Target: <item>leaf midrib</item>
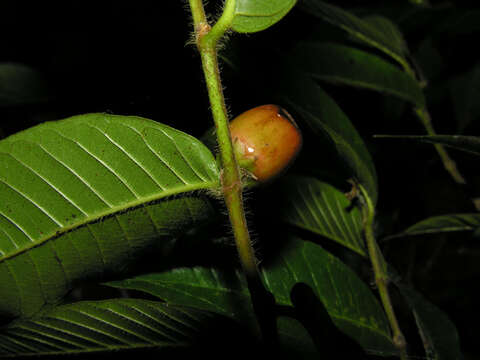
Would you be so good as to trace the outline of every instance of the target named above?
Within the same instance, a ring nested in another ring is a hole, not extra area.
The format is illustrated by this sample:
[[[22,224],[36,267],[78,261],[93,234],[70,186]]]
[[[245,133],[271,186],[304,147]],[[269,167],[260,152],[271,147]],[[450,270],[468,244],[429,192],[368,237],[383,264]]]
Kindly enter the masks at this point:
[[[5,261],[46,243],[51,240],[58,238],[67,233],[88,225],[95,223],[107,217],[113,216],[130,211],[143,205],[154,203],[168,197],[184,193],[189,193],[201,190],[205,190],[212,189],[218,186],[218,181],[210,181],[196,184],[189,184],[168,190],[164,190],[159,193],[155,193],[141,198],[136,198],[123,204],[118,205],[107,208],[107,209],[86,217],[81,221],[63,227],[56,231],[38,239],[34,242],[31,243],[3,256],[0,260],[0,264]]]

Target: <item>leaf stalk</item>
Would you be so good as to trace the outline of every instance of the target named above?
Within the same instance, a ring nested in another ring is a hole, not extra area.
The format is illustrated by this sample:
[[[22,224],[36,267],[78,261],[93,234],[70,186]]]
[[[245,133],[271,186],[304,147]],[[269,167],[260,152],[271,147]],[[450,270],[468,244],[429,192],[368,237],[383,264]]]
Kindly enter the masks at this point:
[[[362,195],[365,200],[365,204],[363,208],[365,237],[369,256],[372,265],[375,278],[375,283],[377,287],[383,307],[393,333],[393,343],[398,350],[401,359],[404,360],[408,359],[406,348],[406,340],[401,330],[395,314],[388,289],[389,279],[386,262],[376,241],[373,229],[375,214],[374,206],[364,188],[360,185],[359,185]]]

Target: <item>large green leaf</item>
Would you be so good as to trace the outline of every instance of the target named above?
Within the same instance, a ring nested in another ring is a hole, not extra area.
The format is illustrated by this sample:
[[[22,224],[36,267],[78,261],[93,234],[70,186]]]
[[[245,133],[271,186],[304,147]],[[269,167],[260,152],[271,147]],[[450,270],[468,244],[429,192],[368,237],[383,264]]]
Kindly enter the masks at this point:
[[[361,50],[346,46],[327,43],[303,43],[296,48],[295,53],[296,60],[305,71],[315,78],[324,81],[369,89],[395,96],[410,102],[419,107],[423,107],[425,103],[424,95],[417,81],[400,69],[377,56]]]
[[[376,139],[377,138],[400,139],[406,141],[421,142],[433,144],[441,144],[455,149],[460,150],[478,155],[480,155],[480,137],[471,136],[453,135],[375,135]]]
[[[326,237],[364,256],[366,255],[365,247],[363,239],[363,232],[362,217],[360,212],[357,207],[353,206],[343,193],[334,187],[326,183],[313,178],[296,176],[290,176],[283,181],[281,185],[283,204],[281,208],[281,218],[288,223]]]
[[[480,227],[480,214],[473,213],[471,214],[454,214],[437,216],[425,219],[409,227],[405,230],[398,234],[386,237],[386,239],[389,239],[413,235],[434,234],[439,233],[463,231],[473,231]]]
[[[159,238],[168,239],[180,229],[185,229],[208,218],[210,207],[206,199],[193,192],[218,187],[219,174],[212,154],[197,140],[177,130],[147,119],[103,114],[89,114],[40,125],[9,137],[0,142],[0,294],[0,315],[32,315],[45,304],[56,304],[69,290],[75,282],[86,277],[106,276],[122,270],[151,245],[158,243]],[[183,198],[171,196],[189,194]]]
[[[39,103],[43,102],[49,99],[50,93],[46,80],[40,72],[28,66],[17,63],[0,63],[0,107],[5,106],[27,105]]]
[[[29,319],[15,321],[0,331],[0,356],[39,355],[47,356],[91,354],[97,352],[108,352],[128,349],[135,350],[158,348],[168,349],[191,346],[200,341],[206,341],[208,332],[212,344],[217,340],[218,330],[207,326],[217,315],[196,309],[171,306],[160,302],[137,299],[113,299],[101,301],[86,301],[60,306]]]
[[[340,160],[348,171],[348,175],[363,185],[372,201],[375,205],[377,198],[377,180],[375,167],[365,144],[349,119],[332,98],[325,93],[321,87],[305,74],[296,71],[281,95],[289,105],[298,113],[300,120],[303,120],[314,134],[330,142],[337,153]],[[320,163],[311,166],[321,166]]]
[[[426,354],[428,360],[459,360],[463,359],[460,347],[459,335],[455,326],[445,313],[427,300],[420,294],[410,287],[402,284],[396,284],[405,298],[414,315],[419,332],[422,338]]]
[[[277,304],[291,306],[290,292],[295,284],[303,283],[309,286],[320,300],[336,326],[343,332],[353,338],[367,351],[382,354],[396,353],[391,340],[388,322],[378,301],[367,286],[357,277],[355,273],[336,258],[315,244],[298,240],[292,240],[288,248],[281,253],[275,262],[268,265],[263,269],[262,274],[266,288],[274,294]],[[243,277],[237,272],[229,272],[206,268],[197,267],[176,269],[168,272],[143,275],[129,279],[108,283],[108,285],[120,288],[140,290],[159,297],[169,303],[183,305],[188,304],[194,307],[220,313],[243,321],[253,318],[248,290]]]
[[[305,10],[331,24],[342,29],[355,38],[369,45],[374,47],[395,59],[401,64],[405,64],[405,57],[407,54],[407,49],[404,42],[400,40],[401,34],[394,24],[385,18],[381,20],[377,17],[373,19],[370,17],[364,20],[361,19],[355,15],[340,8],[319,0],[306,0],[302,3]]]
[[[266,29],[273,25],[284,17],[294,6],[297,0],[236,0],[235,15],[231,27],[234,31],[242,33],[251,33],[261,31]]]

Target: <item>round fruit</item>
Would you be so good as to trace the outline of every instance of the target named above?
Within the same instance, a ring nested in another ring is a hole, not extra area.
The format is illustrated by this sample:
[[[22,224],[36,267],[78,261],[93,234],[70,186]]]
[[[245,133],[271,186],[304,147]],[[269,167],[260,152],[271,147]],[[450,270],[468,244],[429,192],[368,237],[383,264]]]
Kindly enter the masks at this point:
[[[263,105],[247,111],[243,113],[230,122],[230,129],[233,143],[239,165],[250,172],[256,180],[263,182],[267,181],[275,177],[290,165],[298,153],[302,145],[302,136],[298,127],[290,115],[283,109],[276,105]]]

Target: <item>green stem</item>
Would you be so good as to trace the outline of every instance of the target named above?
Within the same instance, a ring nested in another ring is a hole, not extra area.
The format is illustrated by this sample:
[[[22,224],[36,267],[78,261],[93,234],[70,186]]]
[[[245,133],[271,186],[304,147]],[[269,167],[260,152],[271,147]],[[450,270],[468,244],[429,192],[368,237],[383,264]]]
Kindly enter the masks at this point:
[[[444,166],[447,171],[452,177],[456,183],[461,184],[466,184],[466,181],[459,171],[454,160],[450,157],[444,146],[440,144],[433,144]],[[421,107],[416,107],[414,110],[415,114],[425,128],[428,135],[436,135],[436,133],[432,123],[430,114],[426,106]],[[401,64],[405,72],[411,76],[418,81],[417,77],[414,70],[412,68],[407,62],[402,60]]]
[[[222,15],[212,29],[208,25],[201,0],[189,0],[196,32],[196,42],[200,54],[210,102],[213,119],[215,124],[222,168],[222,189],[242,266],[248,278],[259,279],[257,264],[247,226],[243,204],[241,174],[236,160],[229,129],[229,122],[222,87],[218,64],[217,50],[218,42],[228,29],[233,17],[235,5],[235,0],[227,0]]]
[[[230,221],[232,227],[239,256],[246,278],[251,297],[252,303],[264,341],[270,345],[275,345],[277,340],[274,310],[275,301],[273,297],[265,288],[260,276],[255,255],[247,225],[243,203],[241,175],[232,143],[229,126],[229,121],[224,98],[219,69],[217,51],[218,43],[228,29],[233,20],[236,0],[226,0],[223,13],[212,29],[206,20],[202,0],[189,0],[194,22],[196,43],[200,54],[214,122],[216,130],[220,159],[222,164],[221,176],[223,196],[227,207]]]
[[[387,267],[385,260],[377,243],[374,235],[373,228],[375,213],[374,207],[369,197],[364,188],[360,186],[364,198],[366,202],[364,209],[364,227],[365,235],[369,256],[373,269],[375,278],[375,282],[378,289],[381,301],[391,327],[393,334],[393,342],[399,352],[401,360],[405,360],[408,358],[406,348],[406,343],[405,338],[401,330],[396,317],[388,290],[388,285],[389,281]]]

